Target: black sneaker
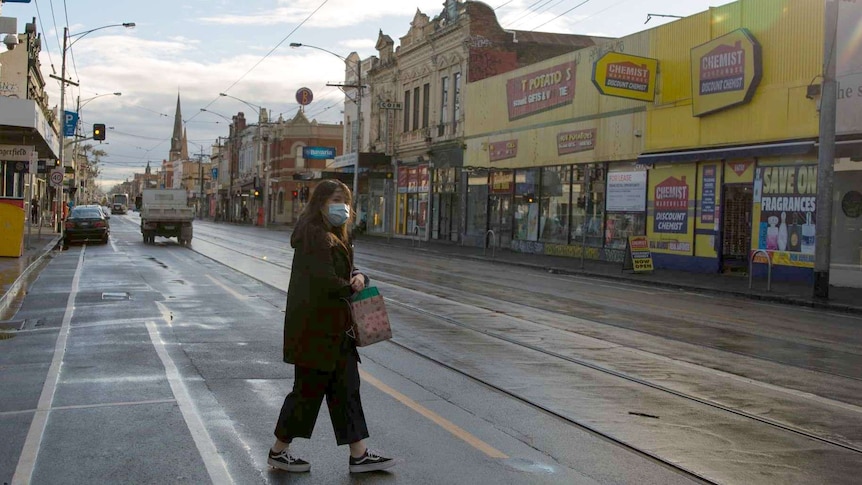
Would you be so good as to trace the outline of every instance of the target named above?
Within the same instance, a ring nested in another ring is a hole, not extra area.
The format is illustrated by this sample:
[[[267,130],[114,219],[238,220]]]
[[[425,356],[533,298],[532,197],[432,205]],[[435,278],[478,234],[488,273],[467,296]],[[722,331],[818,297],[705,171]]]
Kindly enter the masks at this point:
[[[271,466],[275,468],[290,472],[306,472],[310,471],[310,464],[306,461],[290,455],[287,448],[277,453],[270,449],[267,463]]]
[[[397,463],[394,459],[382,456],[379,452],[370,449],[366,449],[366,451],[362,457],[358,458],[350,457],[349,462],[349,469],[350,473],[358,473],[388,469]]]

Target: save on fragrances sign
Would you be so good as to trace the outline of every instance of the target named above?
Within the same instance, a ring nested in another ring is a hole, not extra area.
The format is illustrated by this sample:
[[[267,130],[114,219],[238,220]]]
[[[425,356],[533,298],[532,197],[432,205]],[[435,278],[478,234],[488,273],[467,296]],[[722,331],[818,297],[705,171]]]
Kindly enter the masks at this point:
[[[576,66],[574,62],[567,62],[511,79],[507,81],[507,96],[508,112],[510,121],[572,103],[575,92],[575,80]]]
[[[691,49],[692,108],[693,116],[700,116],[749,102],[754,93],[762,75],[761,46],[747,29],[738,29],[711,41]]]
[[[594,63],[592,77],[592,82],[603,95],[620,97],[645,101],[653,101],[655,96],[655,87],[658,61],[654,59],[624,54],[616,52],[607,52]]]
[[[755,171],[754,191],[755,221],[752,240],[753,249],[763,249],[771,252],[774,264],[802,267],[813,267],[815,254],[817,177],[817,165],[798,165],[796,166],[782,166],[760,167]]]

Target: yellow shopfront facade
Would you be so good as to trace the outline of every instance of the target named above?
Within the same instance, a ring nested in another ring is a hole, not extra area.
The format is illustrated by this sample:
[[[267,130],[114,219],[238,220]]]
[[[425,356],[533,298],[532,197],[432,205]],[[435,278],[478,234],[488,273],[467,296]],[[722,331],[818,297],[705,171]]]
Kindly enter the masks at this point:
[[[619,261],[627,235],[647,235],[657,267],[700,272],[746,271],[752,250],[768,250],[775,264],[774,278],[811,280],[815,245],[811,236],[816,226],[816,179],[819,94],[815,85],[821,70],[823,35],[823,4],[801,0],[774,2],[743,0],[678,21],[468,85],[465,167],[467,183],[465,244],[483,245],[492,236],[514,250]],[[852,207],[840,219],[862,214],[862,195],[853,190],[854,164],[837,163],[836,196]],[[837,251],[840,257],[858,267],[862,252],[858,239]],[[855,227],[855,218],[846,224],[837,219],[835,242]]]

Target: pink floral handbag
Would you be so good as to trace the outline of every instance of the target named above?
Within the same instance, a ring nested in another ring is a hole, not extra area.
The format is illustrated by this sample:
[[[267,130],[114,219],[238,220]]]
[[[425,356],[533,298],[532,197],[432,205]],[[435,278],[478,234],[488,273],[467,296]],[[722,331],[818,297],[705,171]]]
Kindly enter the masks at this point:
[[[389,318],[385,307],[384,300],[376,287],[369,287],[356,294],[350,304],[352,319],[352,326],[348,333],[355,340],[358,347],[362,347],[393,338]]]

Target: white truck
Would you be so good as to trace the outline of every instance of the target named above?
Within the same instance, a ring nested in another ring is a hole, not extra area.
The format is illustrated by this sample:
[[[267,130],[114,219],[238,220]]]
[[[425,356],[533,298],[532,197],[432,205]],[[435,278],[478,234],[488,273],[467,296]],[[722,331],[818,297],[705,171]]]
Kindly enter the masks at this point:
[[[156,236],[169,237],[176,237],[181,246],[190,243],[193,235],[192,222],[195,216],[194,209],[187,204],[187,195],[185,189],[146,189],[142,191],[141,224],[141,230],[144,244],[153,244]]]

